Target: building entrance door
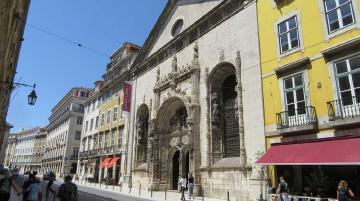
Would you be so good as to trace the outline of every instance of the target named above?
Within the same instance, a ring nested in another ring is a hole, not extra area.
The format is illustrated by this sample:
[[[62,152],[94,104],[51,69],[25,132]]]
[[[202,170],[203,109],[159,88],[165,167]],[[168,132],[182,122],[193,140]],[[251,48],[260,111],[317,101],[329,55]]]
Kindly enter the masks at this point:
[[[173,190],[177,190],[178,188],[179,171],[179,167],[180,165],[179,163],[180,151],[176,151],[173,157],[172,166],[172,186]]]

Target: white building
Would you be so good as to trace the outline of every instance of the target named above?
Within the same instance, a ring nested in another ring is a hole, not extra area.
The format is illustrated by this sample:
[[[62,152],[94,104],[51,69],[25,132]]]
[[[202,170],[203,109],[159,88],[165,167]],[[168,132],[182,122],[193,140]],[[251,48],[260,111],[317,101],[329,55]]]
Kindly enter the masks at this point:
[[[12,167],[20,170],[20,173],[25,173],[26,171],[30,171],[37,170],[36,157],[34,146],[35,144],[35,138],[37,134],[41,132],[41,129],[38,127],[31,129],[24,129],[16,134],[17,141],[15,149],[15,152],[12,164]]]
[[[6,148],[5,155],[4,166],[8,168],[12,168],[14,160],[15,150],[17,142],[17,139],[16,134],[10,134],[8,138]]]
[[[56,173],[57,175],[62,176],[69,174],[75,174],[77,169],[77,163],[80,144],[81,132],[83,122],[84,104],[84,100],[88,97],[90,89],[82,88],[72,88],[52,110],[52,114],[49,118],[49,123],[47,127],[48,133],[46,140],[45,153],[43,157],[43,168],[45,172],[50,170]]]
[[[97,139],[97,135],[99,130],[99,112],[100,102],[99,94],[100,88],[102,84],[102,81],[95,81],[95,88],[90,92],[89,96],[84,103],[85,104],[84,119],[84,123],[82,128],[81,141],[79,160],[78,171],[80,175],[81,179],[88,177],[95,177],[95,170],[96,160],[93,156],[95,155]]]
[[[205,196],[226,199],[228,191],[232,200],[254,201],[259,199],[261,186],[256,164],[257,154],[265,150],[265,142],[258,33],[256,1],[234,0],[169,0],[146,41],[132,68],[132,113],[129,148],[133,148],[133,160],[128,162],[129,170],[126,175],[132,175],[132,187],[157,190],[176,189],[179,175],[186,175],[191,172],[195,178],[195,193],[199,195],[203,189]]]

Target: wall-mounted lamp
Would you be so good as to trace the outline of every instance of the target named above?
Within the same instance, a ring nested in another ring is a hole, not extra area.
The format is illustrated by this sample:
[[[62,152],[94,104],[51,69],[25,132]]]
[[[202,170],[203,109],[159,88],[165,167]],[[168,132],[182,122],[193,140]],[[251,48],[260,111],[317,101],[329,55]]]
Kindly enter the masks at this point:
[[[18,86],[32,87],[33,89],[29,95],[28,96],[28,104],[30,105],[34,105],[36,103],[37,99],[37,95],[35,91],[36,85],[37,84],[31,85],[20,83],[16,83],[10,82],[0,81],[1,84],[9,84],[12,89]]]

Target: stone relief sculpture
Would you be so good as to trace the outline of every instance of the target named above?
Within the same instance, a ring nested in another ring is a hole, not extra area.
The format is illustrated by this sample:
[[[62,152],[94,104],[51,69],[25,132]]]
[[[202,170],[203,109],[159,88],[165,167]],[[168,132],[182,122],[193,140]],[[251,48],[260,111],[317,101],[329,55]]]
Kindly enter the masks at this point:
[[[212,107],[212,125],[215,126],[219,127],[220,125],[220,113],[219,96],[216,92],[212,94],[211,98],[212,104],[211,109]]]

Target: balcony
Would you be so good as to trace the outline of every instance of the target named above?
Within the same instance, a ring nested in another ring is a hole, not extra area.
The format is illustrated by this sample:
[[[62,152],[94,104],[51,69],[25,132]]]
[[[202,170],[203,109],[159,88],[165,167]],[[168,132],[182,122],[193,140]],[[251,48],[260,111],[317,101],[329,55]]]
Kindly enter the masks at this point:
[[[331,125],[336,127],[337,126],[341,126],[357,124],[360,122],[360,98],[359,96],[355,96],[353,97],[345,98],[337,100],[335,100],[327,102],[327,104],[329,119]]]
[[[277,123],[277,127],[278,131],[282,134],[301,132],[306,131],[313,130],[317,129],[318,121],[316,111],[314,107],[310,106],[306,106],[306,107],[293,110],[290,110],[282,112],[276,114]]]

